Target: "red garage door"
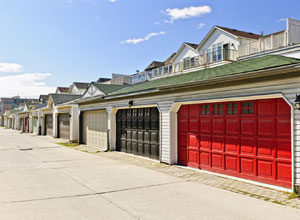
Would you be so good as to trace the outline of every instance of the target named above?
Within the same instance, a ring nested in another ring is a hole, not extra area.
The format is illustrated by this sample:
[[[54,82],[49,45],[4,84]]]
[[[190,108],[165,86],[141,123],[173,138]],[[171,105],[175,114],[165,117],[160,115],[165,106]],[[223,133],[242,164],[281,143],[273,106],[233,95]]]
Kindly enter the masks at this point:
[[[179,164],[220,173],[275,185],[291,188],[291,116],[290,107],[282,98],[274,99],[254,100],[235,102],[228,102],[204,104],[182,105],[178,113],[178,162]]]

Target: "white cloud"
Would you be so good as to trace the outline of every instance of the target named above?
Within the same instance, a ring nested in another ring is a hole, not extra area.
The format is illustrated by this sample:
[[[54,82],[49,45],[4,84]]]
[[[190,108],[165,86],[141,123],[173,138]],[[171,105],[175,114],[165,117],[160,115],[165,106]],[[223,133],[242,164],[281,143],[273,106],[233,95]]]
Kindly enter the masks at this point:
[[[281,22],[285,22],[286,20],[286,18],[281,18],[276,21],[277,23]]]
[[[201,29],[206,25],[203,23],[201,23],[197,25],[196,29]]]
[[[127,40],[120,42],[122,44],[133,44],[135,45],[142,42],[150,40],[151,38],[155,36],[163,35],[166,33],[163,31],[159,32],[155,32],[147,34],[145,37],[141,38],[131,38]]]
[[[47,94],[53,92],[55,92],[55,87],[52,87],[46,86],[45,81],[47,78],[51,77],[51,73],[23,73],[25,74],[21,74],[10,76],[0,76],[0,93],[2,97],[7,96],[5,97],[10,97],[18,94],[22,97],[37,97],[41,94]]]
[[[113,3],[117,2],[117,0],[109,0],[109,2]]]
[[[0,63],[0,72],[9,73],[14,73],[21,72],[23,70],[23,66],[19,64],[13,63]]]
[[[177,8],[169,9],[171,8],[166,9],[164,12],[168,17],[169,15],[169,20],[165,20],[166,23],[172,23],[176,20],[184,19],[188,19],[194,17],[198,17],[211,13],[211,9],[210,6],[204,5],[206,6],[196,6],[186,7],[181,9]]]

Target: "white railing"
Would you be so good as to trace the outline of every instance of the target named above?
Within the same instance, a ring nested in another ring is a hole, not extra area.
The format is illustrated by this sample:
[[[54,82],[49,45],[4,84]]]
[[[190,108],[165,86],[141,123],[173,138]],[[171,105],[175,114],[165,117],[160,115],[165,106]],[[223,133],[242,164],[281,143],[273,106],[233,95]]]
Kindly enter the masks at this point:
[[[236,61],[237,59],[237,50],[224,49],[220,50],[219,50],[194,57],[189,58],[177,63],[175,63],[165,66],[147,71],[142,72],[131,77],[131,84],[134,84],[161,77],[166,75],[178,73],[183,72],[187,70],[199,67],[203,67],[204,68],[211,64],[222,61]]]
[[[239,46],[238,51],[238,56],[240,57],[249,55],[257,53],[278,48],[283,47],[288,45],[288,42],[287,31],[284,31],[269,35],[268,35],[259,39],[255,41],[244,44]]]

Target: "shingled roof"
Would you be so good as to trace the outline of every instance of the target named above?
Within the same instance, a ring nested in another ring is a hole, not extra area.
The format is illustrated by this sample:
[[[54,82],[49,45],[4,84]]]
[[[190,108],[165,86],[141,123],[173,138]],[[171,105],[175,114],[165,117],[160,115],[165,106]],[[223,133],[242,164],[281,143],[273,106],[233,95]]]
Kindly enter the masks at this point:
[[[249,32],[242,31],[238,30],[225,27],[217,26],[215,27],[217,27],[236,36],[241,37],[256,39],[258,39],[263,36],[256,34]]]
[[[199,82],[216,78],[219,78],[232,75],[244,73],[278,67],[293,64],[300,64],[300,59],[286,57],[278,55],[269,55],[267,56],[261,57],[248,60],[240,61],[212,68],[205,69],[183,74],[162,78],[149,81],[138,84],[133,85],[110,94],[108,96],[120,95],[145,91],[147,90],[156,89],[167,86],[174,86],[179,85],[185,83],[190,83]]]
[[[194,49],[198,49],[196,48],[200,45],[198,44],[197,44],[185,42],[185,44],[193,48]]]
[[[126,87],[128,86],[126,85],[115,85],[107,84],[93,83],[94,86],[98,89],[105,94],[107,94],[117,91]]]
[[[56,105],[71,101],[77,99],[81,97],[81,95],[77,95],[65,94],[49,94],[52,98],[54,104]]]

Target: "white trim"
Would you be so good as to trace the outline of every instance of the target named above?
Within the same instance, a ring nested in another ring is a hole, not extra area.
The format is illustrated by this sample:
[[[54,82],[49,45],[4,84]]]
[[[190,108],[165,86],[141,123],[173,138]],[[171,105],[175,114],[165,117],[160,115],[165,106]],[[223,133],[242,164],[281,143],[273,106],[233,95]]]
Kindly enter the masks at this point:
[[[292,189],[293,193],[295,189],[295,161],[294,154],[295,156],[294,139],[294,108],[293,104],[289,102],[289,101],[286,97],[282,95],[282,97],[289,106],[290,106],[291,110],[291,149],[292,165]]]
[[[176,120],[172,122],[170,119],[170,124],[174,126],[178,126],[177,122],[177,113],[182,105],[189,104],[213,103],[220,102],[242,101],[247,100],[252,100],[269,99],[280,98],[284,99],[287,104],[291,107],[291,141],[292,165],[291,163],[292,168],[291,173],[292,171],[292,185],[291,189],[271,185],[249,180],[244,179],[225,175],[207,171],[205,171],[214,174],[223,176],[228,178],[229,177],[234,179],[241,180],[254,184],[268,187],[272,186],[271,188],[292,192],[295,188],[295,172],[294,174],[295,169],[294,146],[294,110],[293,106],[285,96],[281,92],[276,94],[272,94],[252,96],[246,96],[226,98],[212,99],[198,100],[178,102],[174,102],[170,110],[170,114],[172,113],[176,113],[176,117],[173,116],[173,120]],[[177,141],[178,137],[177,129],[174,129],[173,132],[170,132],[170,138],[174,139],[174,147],[175,147],[174,151],[175,155],[170,155],[171,164],[178,164],[178,145]],[[199,168],[194,170],[200,170]],[[170,144],[170,148],[172,147]],[[204,171],[206,170],[202,170],[200,171]],[[170,151],[171,153],[171,148]]]
[[[210,171],[204,170],[199,169],[186,166],[178,165],[174,165],[174,166],[199,172],[222,177],[225,178],[239,181],[249,183],[255,185],[261,186],[264,187],[278,190],[286,192],[293,192],[293,190],[291,189],[278,186],[264,183],[259,182],[246,179],[232,176],[218,173]]]

